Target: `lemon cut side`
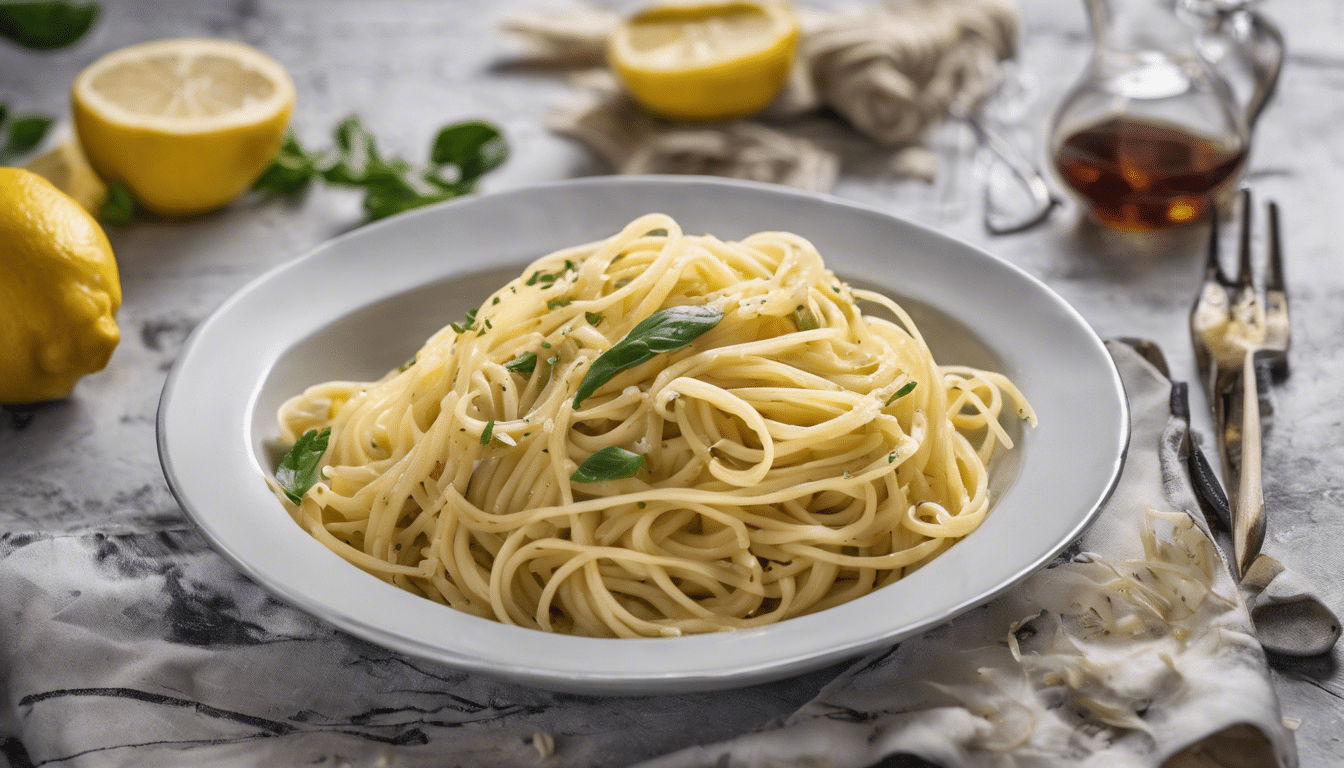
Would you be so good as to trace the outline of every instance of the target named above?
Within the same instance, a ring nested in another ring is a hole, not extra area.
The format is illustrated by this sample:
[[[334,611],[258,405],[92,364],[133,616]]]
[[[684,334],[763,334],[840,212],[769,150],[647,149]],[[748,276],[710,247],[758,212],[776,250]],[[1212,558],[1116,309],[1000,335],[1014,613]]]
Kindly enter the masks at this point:
[[[622,24],[608,41],[608,61],[631,96],[647,110],[673,119],[690,120],[729,119],[749,115],[767,106],[784,86],[798,38],[798,23],[782,4],[737,2],[731,3],[656,7],[639,14]]]
[[[255,48],[234,41],[203,39],[173,39],[144,43],[109,53],[84,70],[73,83],[72,100],[76,131],[90,163],[108,181],[124,181],[138,201],[154,211],[172,215],[197,213],[220,207],[247,189],[277,153],[295,101],[294,83],[280,64]]]

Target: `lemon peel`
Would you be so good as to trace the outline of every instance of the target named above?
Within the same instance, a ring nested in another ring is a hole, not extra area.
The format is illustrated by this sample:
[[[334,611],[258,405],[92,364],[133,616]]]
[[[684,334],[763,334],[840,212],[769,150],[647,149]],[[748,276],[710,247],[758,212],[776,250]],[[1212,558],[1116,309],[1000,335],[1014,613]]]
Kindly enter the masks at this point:
[[[5,258],[0,259],[0,403],[28,403],[65,397],[81,377],[104,368],[121,337],[114,316],[122,301],[119,274],[110,244],[100,226],[80,204],[38,175],[22,168],[0,168],[0,241],[6,244]]]

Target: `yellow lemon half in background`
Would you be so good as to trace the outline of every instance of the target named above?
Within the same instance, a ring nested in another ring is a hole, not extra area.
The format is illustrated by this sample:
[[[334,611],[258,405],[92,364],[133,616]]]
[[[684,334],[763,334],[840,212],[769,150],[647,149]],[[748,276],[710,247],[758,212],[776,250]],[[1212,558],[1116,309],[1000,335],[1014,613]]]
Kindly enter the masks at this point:
[[[670,118],[686,120],[727,119],[749,115],[769,105],[786,81],[798,35],[798,23],[783,4],[764,2],[733,2],[717,4],[662,6],[641,12],[621,25],[608,41],[608,61],[632,97],[646,109]]]
[[[108,181],[124,181],[138,201],[153,211],[174,215],[197,213],[223,206],[249,187],[277,153],[294,104],[294,85],[279,63],[252,47],[234,41],[205,39],[171,39],[140,44],[115,51],[94,62],[77,77],[71,90],[76,131],[90,163]]]
[[[0,322],[0,403],[28,403],[67,396],[80,377],[105,367],[120,337],[114,316],[122,300],[117,265],[104,231],[83,207],[43,178],[22,168],[0,168]]]

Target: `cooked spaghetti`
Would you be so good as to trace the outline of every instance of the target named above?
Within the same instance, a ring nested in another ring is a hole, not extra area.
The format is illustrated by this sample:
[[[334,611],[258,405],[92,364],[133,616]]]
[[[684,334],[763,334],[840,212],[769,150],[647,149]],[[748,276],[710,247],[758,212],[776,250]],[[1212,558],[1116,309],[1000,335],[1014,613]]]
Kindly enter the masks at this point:
[[[997,447],[1013,445],[999,418],[1035,418],[1019,391],[1000,373],[938,365],[909,316],[886,296],[850,288],[827,270],[814,246],[795,234],[766,231],[737,242],[687,235],[667,216],[650,213],[605,241],[562,250],[540,258],[467,317],[430,337],[411,363],[372,383],[334,382],[317,385],[284,404],[278,415],[283,439],[292,444],[311,430],[331,429],[315,484],[284,500],[297,522],[335,553],[375,576],[466,613],[535,629],[604,637],[670,636],[764,625],[852,600],[903,577],[977,528],[990,509],[987,464]],[[859,300],[885,307],[897,321],[861,314]]]

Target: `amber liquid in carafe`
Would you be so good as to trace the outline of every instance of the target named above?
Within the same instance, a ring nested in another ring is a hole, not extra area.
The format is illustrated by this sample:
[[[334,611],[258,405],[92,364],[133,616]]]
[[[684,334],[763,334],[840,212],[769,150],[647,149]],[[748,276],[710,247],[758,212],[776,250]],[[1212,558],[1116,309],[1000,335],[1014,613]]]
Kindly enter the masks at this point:
[[[1163,125],[1120,117],[1114,118],[1072,134],[1062,142],[1055,158],[1056,168],[1066,182],[1091,204],[1094,218],[1119,229],[1145,231],[1198,220],[1216,205],[1219,195],[1233,183],[1246,155],[1245,148],[1230,149],[1214,140]]]

